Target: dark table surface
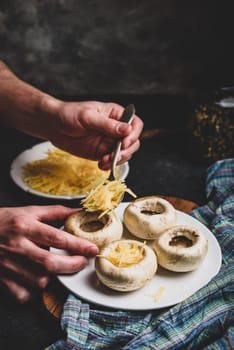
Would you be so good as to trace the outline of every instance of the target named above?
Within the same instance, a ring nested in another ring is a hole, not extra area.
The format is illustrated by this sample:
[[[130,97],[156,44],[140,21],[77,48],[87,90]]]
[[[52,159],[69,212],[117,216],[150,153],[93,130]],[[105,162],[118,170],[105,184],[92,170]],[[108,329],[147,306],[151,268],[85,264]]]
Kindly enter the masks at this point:
[[[127,183],[138,196],[155,195],[162,195],[178,197],[193,201],[200,205],[206,201],[205,192],[205,176],[207,165],[203,162],[198,161],[193,153],[189,152],[188,137],[184,137],[183,133],[158,137],[146,138],[142,141],[141,148],[130,161],[130,172],[127,179]],[[44,306],[40,295],[34,300],[23,305],[17,305],[8,295],[1,291],[0,304],[0,349],[8,350],[15,349],[15,345],[21,349],[43,349],[62,336],[59,321],[49,314]],[[35,196],[25,192],[16,186],[11,179],[9,174],[11,163],[19,153],[37,143],[42,141],[14,130],[1,127],[0,134],[0,157],[1,161],[0,182],[0,205],[14,207],[35,204],[41,205],[46,204],[62,204],[74,207],[79,205],[79,201],[61,201]],[[188,101],[184,97],[146,96],[120,96],[114,97],[97,98],[104,100],[114,100],[123,104],[134,103],[138,114],[145,120],[145,130],[161,127],[173,131],[184,127],[186,118],[189,118],[189,108]],[[131,199],[126,196],[125,201]]]

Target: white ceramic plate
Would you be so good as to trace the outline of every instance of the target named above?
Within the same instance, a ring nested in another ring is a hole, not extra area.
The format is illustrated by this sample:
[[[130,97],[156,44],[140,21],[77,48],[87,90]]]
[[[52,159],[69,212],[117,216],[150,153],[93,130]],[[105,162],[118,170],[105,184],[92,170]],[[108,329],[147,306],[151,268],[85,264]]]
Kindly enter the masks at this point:
[[[83,198],[86,194],[80,195],[52,195],[33,190],[26,184],[23,180],[22,168],[26,163],[41,159],[46,158],[48,150],[55,148],[49,141],[47,141],[38,144],[29,149],[24,151],[16,157],[13,161],[11,165],[10,173],[11,177],[16,184],[22,189],[27,192],[29,192],[35,195],[48,198],[59,199],[69,199],[67,200],[74,199]],[[127,162],[119,166],[120,178],[124,179],[127,177],[129,170],[129,166],[128,162]]]
[[[129,310],[148,310],[157,309],[174,305],[184,300],[193,294],[202,287],[206,285],[219,271],[221,264],[222,256],[220,247],[218,242],[210,230],[197,220],[181,211],[177,211],[177,225],[189,225],[195,227],[204,234],[208,241],[208,252],[206,257],[203,262],[197,270],[190,272],[182,273],[171,272],[159,267],[157,272],[151,281],[141,289],[131,292],[116,292],[106,287],[99,282],[94,271],[94,259],[91,259],[89,265],[79,273],[71,275],[59,275],[58,278],[63,285],[76,295],[84,300],[100,305],[116,309]],[[128,203],[121,203],[116,210],[117,214],[123,219],[123,211]],[[159,291],[161,287],[165,289],[158,301],[154,297]],[[65,251],[53,248],[50,248],[52,252],[60,254],[67,254]],[[129,233],[125,230],[124,235],[129,237]]]

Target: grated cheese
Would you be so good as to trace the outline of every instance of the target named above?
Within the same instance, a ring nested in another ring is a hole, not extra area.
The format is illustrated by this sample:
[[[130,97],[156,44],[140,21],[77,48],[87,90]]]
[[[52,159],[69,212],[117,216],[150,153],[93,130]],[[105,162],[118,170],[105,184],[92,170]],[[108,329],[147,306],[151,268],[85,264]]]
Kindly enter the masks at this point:
[[[97,162],[77,157],[59,149],[55,148],[50,150],[47,152],[48,156],[46,158],[27,163],[22,169],[24,182],[31,188],[37,191],[54,195],[79,195],[88,193],[91,190],[98,178],[103,180],[107,178],[109,174],[109,171],[103,171],[98,168]]]
[[[100,257],[105,259],[109,261],[113,264],[118,267],[127,267],[138,263],[143,260],[144,256],[144,247],[145,243],[141,246],[136,243],[119,242],[115,247],[111,249],[110,253],[107,255],[97,255],[97,257]]]
[[[115,209],[121,201],[123,197],[125,192],[126,192],[135,197],[137,196],[126,186],[125,181],[120,179],[111,181],[105,179],[100,182],[97,186],[93,188],[87,196],[81,202],[83,206],[86,210],[90,212],[101,211],[100,217],[101,217],[111,210]]]
[[[166,288],[161,286],[156,293],[151,294],[147,295],[153,298],[155,302],[158,302],[161,298],[165,290],[165,289]]]

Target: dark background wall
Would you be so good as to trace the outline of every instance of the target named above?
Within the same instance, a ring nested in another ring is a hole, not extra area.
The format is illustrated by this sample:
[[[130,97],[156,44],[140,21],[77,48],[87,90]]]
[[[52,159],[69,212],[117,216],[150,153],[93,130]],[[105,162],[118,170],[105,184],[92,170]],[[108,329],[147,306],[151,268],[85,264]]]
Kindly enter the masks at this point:
[[[234,83],[234,57],[232,53],[233,39],[233,30],[231,1],[199,0],[134,0],[40,0],[0,0],[0,56],[16,73],[27,81],[48,92],[55,95],[118,94],[118,93],[141,94],[185,94],[200,86],[229,85]]]

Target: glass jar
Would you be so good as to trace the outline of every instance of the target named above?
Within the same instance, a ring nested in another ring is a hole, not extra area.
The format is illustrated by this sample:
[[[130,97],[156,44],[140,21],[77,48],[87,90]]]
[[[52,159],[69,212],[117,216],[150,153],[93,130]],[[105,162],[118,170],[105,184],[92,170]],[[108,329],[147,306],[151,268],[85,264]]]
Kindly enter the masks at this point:
[[[191,130],[193,141],[193,153],[195,150],[197,156],[208,162],[215,161],[221,159],[234,157],[234,87],[223,87],[213,91],[212,93],[201,94],[196,101],[194,108],[190,128],[191,126]]]

